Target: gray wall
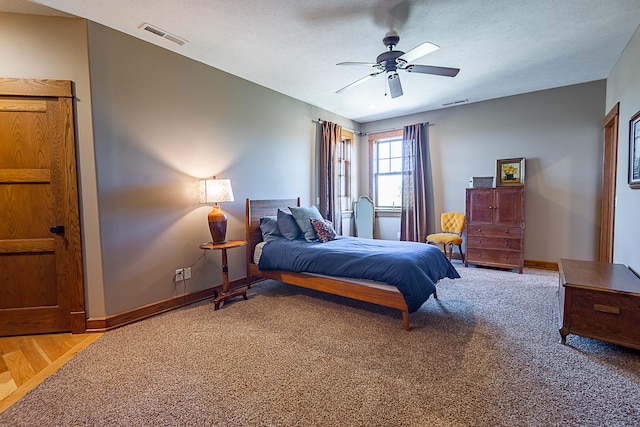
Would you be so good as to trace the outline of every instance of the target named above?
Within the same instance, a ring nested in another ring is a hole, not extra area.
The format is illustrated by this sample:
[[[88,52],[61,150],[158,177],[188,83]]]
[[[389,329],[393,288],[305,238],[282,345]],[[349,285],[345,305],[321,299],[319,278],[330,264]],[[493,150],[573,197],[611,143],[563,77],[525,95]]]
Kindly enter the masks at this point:
[[[597,259],[599,231],[599,203],[602,170],[602,127],[605,96],[605,81],[589,83],[509,97],[376,122],[362,124],[361,131],[367,132],[397,128],[414,123],[429,122],[430,151],[434,192],[430,230],[439,230],[439,216],[441,212],[453,210],[465,212],[465,191],[470,176],[494,176],[496,159],[526,157],[525,259],[555,262],[558,258]],[[363,176],[360,181],[362,190],[369,184]],[[364,136],[360,141],[361,148],[369,144]],[[392,222],[385,218],[385,224],[390,227]]]
[[[640,190],[631,190],[628,185],[629,145],[629,120],[640,108],[640,26],[623,52],[607,81],[606,111],[610,110],[616,103],[620,101],[619,118],[619,143],[616,190],[617,202],[615,217],[614,242],[614,262],[625,264],[631,267],[636,273],[640,273]]]
[[[221,205],[229,220],[227,239],[244,239],[245,198],[301,197],[304,205],[315,199],[315,159],[317,124],[312,121],[320,117],[354,129],[353,122],[98,24],[89,22],[88,26],[94,132],[104,276],[105,313],[112,314],[187,292],[197,291],[221,283],[220,252],[207,252],[202,260],[199,244],[211,240],[206,219],[210,206],[198,206],[196,188],[198,178],[217,176],[231,179],[236,201]],[[230,280],[245,276],[244,248],[228,251]],[[175,269],[193,265],[193,278],[174,287],[172,280]]]

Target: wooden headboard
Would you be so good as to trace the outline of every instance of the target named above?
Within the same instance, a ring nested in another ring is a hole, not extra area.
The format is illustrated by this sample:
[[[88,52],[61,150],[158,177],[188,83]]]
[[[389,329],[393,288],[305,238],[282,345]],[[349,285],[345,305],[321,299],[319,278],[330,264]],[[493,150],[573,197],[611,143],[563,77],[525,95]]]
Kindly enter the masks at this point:
[[[256,245],[262,241],[262,234],[260,228],[260,218],[266,216],[273,216],[277,215],[277,210],[280,209],[287,212],[289,206],[300,206],[300,197],[296,199],[283,199],[261,200],[254,200],[246,199],[245,238],[247,242],[246,251],[246,258],[247,266],[253,262],[253,255]]]

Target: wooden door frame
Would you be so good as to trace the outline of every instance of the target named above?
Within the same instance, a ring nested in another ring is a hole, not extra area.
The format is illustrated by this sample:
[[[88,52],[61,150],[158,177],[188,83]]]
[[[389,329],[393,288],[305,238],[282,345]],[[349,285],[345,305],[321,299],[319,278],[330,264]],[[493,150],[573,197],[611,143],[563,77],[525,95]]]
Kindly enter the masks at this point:
[[[70,119],[57,137],[64,139],[64,152],[55,153],[63,158],[64,163],[63,170],[59,171],[59,175],[65,177],[65,186],[64,193],[57,187],[54,199],[59,203],[63,203],[61,223],[65,225],[64,246],[73,253],[73,257],[68,257],[60,267],[64,273],[64,279],[68,285],[69,310],[70,328],[72,333],[84,333],[86,329],[86,316],[84,290],[83,263],[79,208],[79,194],[77,176],[77,162],[75,141],[75,124],[73,83],[67,80],[0,78],[0,96],[14,96],[58,98],[62,108]]]
[[[599,261],[611,263],[613,259],[614,226],[615,214],[616,181],[617,167],[619,115],[619,103],[617,103],[607,114],[604,119],[603,132],[603,161],[602,184],[600,217]]]

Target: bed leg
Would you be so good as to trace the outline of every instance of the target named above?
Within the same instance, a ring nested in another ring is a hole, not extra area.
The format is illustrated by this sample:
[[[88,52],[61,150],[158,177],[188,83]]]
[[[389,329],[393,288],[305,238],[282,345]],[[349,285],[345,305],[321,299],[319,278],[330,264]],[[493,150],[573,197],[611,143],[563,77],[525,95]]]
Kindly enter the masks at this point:
[[[403,310],[402,312],[403,322],[403,328],[405,331],[409,331],[410,330],[409,323],[409,314],[407,310]]]

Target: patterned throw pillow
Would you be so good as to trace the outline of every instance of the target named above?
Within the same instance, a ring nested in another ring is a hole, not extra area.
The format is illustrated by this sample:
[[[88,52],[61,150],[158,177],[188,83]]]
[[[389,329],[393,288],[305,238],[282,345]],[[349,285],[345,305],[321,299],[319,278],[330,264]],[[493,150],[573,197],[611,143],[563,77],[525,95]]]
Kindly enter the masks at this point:
[[[337,235],[335,231],[332,226],[331,222],[320,219],[310,218],[310,222],[318,237],[322,242],[326,242],[337,239]]]

